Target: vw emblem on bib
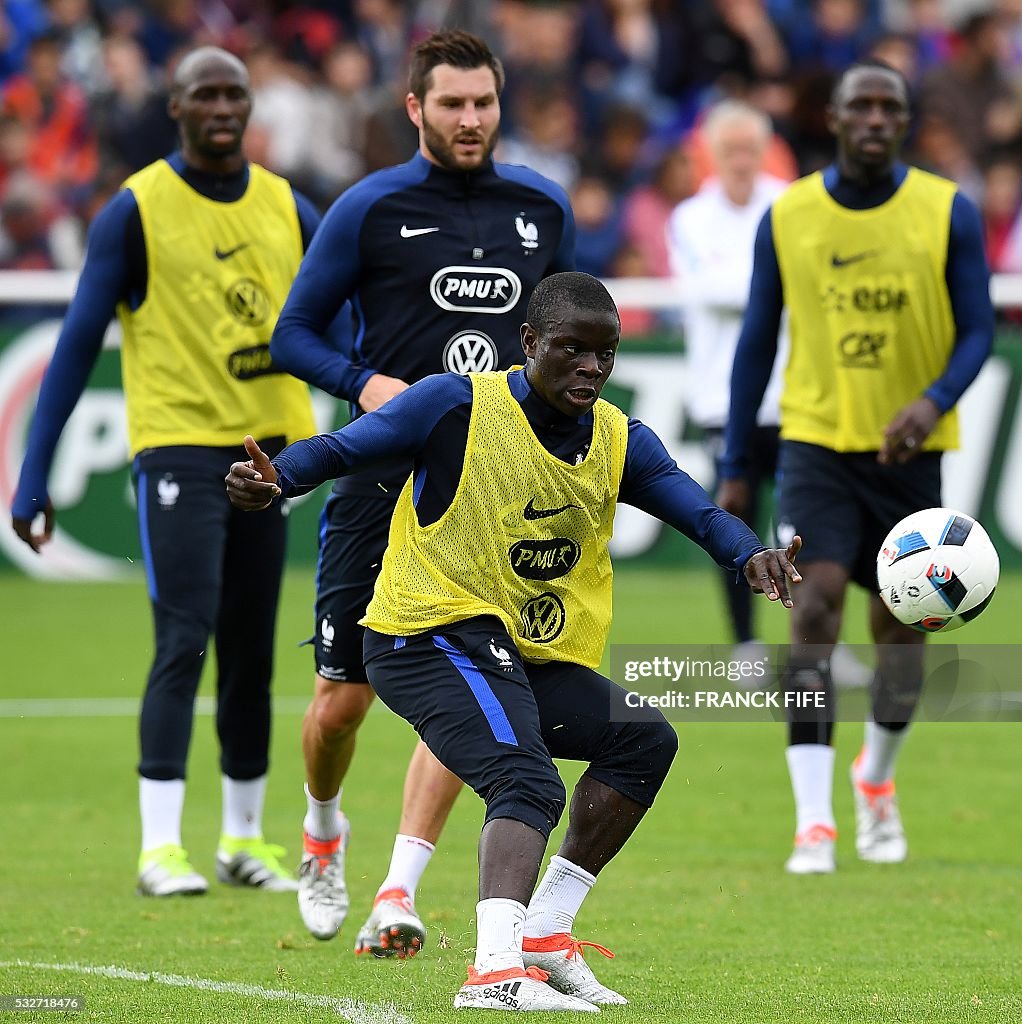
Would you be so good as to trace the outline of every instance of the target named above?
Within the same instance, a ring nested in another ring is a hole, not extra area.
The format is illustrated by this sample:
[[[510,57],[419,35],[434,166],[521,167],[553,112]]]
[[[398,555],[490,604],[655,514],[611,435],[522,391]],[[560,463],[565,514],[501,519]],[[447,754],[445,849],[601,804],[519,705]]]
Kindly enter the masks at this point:
[[[491,338],[481,331],[462,331],[455,335],[448,341],[442,356],[443,366],[446,371],[463,375],[474,372],[488,372],[497,368],[497,348]]]
[[[524,637],[535,643],[549,643],[558,637],[564,628],[566,615],[563,603],[554,593],[546,592],[527,602],[521,609],[521,615]]]

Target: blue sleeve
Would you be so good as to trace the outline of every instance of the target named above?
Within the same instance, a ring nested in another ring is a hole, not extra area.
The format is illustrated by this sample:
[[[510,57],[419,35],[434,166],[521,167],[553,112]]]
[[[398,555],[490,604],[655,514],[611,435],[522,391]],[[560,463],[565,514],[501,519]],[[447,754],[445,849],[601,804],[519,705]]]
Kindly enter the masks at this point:
[[[576,229],[573,213],[570,203],[566,203],[561,207],[564,211],[564,223],[560,243],[549,271],[549,274],[575,271],[576,267],[575,257]]]
[[[307,493],[322,483],[384,460],[404,458],[410,463],[422,449],[440,419],[457,406],[472,401],[472,384],[467,377],[449,373],[429,376],[416,383],[375,411],[361,416],[337,431],[298,441],[290,445],[273,460],[284,497]]]
[[[721,478],[743,477],[747,469],[749,440],[755,427],[757,414],[770,378],[776,356],[778,335],[783,307],[783,289],[772,236],[771,213],[768,209],[759,224],[754,246],[754,262],[748,302],[732,368],[730,410],[725,432],[725,451],[718,468]]]
[[[321,215],[315,205],[302,193],[292,187],[292,192],[296,207],[301,232],[303,252],[307,251],[321,221]]]
[[[955,345],[944,373],[925,393],[945,413],[952,408],[975,378],[992,350],[994,334],[995,316],[989,289],[989,272],[985,255],[984,234],[979,211],[961,192],[955,194],[952,207],[946,276],[956,331]]]
[[[620,501],[639,508],[677,530],[702,547],[721,566],[741,572],[748,558],[765,547],[754,533],[740,520],[716,506],[701,486],[678,467],[654,432],[640,421],[631,419],[625,465],[619,496]]]
[[[351,360],[329,336],[331,329],[346,302],[355,295],[360,275],[359,237],[367,206],[350,189],[336,201],[325,216],[310,245],[279,317],[271,339],[270,354],[276,366],[336,397],[354,402],[374,370]]]
[[[129,278],[126,237],[131,219],[138,220],[138,210],[133,193],[124,189],[112,199],[96,218],[89,231],[85,261],[74,297],[64,320],[52,358],[43,379],[36,409],[30,428],[18,488],[11,506],[14,518],[30,519],[45,507],[48,497],[47,482],[56,447],[62,432],[83,391],[101,350],[104,334],[115,313],[117,303],[126,296]]]

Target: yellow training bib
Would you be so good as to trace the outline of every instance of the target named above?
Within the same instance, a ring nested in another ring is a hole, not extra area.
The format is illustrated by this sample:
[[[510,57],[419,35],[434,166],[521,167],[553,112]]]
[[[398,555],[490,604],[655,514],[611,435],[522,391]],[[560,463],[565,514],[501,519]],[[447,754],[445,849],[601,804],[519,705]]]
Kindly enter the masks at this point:
[[[421,528],[413,504],[413,480],[407,481],[395,510],[382,570],[362,624],[387,635],[409,636],[482,614],[500,617],[525,659],[568,661],[595,668],[601,660],[612,616],[612,568],[608,549],[627,446],[627,417],[603,399],[594,408],[593,441],[582,463],[571,467],[546,451],[533,432],[522,409],[510,391],[506,373],[472,374],[473,402],[461,478],[453,502],[438,522]]]
[[[850,210],[840,205],[827,193],[821,172],[797,181],[773,204],[771,226],[790,323],[791,346],[781,407],[783,438],[816,444],[838,451],[872,451],[882,447],[884,430],[898,410],[921,396],[945,371],[955,340],[955,327],[945,277],[952,202],[957,187],[951,182],[912,167],[890,201],[869,210]],[[958,447],[957,415],[952,411],[940,419],[924,448],[938,450]]]
[[[272,368],[267,345],[302,256],[301,232],[290,184],[253,163],[249,165],[249,182],[243,198],[229,204],[208,199],[187,185],[166,161],[160,160],[129,178],[125,184],[136,198],[144,234],[148,273],[146,297],[137,311],[122,302],[117,311],[123,330],[122,366],[132,455],[145,448],[171,445],[238,446],[246,432],[258,437],[285,435],[289,442],[316,432],[307,385]]]

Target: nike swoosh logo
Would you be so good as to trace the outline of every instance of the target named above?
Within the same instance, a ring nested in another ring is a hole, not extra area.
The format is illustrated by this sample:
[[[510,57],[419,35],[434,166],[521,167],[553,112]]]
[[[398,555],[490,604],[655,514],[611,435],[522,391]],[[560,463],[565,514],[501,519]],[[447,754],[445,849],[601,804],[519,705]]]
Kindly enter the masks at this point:
[[[832,254],[831,261],[832,267],[839,269],[854,263],[879,255],[879,251],[875,250],[871,250],[842,258],[836,254]]]
[[[551,517],[559,514],[571,508],[582,508],[579,505],[570,503],[556,508],[546,509],[536,509],[534,505],[534,499],[530,499],[523,512],[524,518],[529,521],[539,520]]]
[[[238,252],[248,247],[251,243],[246,242],[236,246],[228,250],[222,250],[218,247],[215,248],[215,255],[216,259],[222,261],[229,258]]]
[[[408,225],[402,225],[400,232],[401,238],[410,238],[439,231],[439,227],[435,227],[417,228],[413,229],[406,226]]]

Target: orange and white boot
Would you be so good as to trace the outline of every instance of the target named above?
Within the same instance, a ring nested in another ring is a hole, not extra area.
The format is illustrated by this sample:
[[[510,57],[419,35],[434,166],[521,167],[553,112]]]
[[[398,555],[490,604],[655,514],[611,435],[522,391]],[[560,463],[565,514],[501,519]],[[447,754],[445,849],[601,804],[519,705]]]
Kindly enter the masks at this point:
[[[508,1011],[569,1011],[599,1013],[599,1008],[589,1001],[560,992],[547,983],[547,974],[537,967],[524,968],[518,967],[481,973],[469,965],[467,978],[454,1000],[454,1008],[489,1009]]]
[[[629,1002],[625,997],[599,982],[584,958],[584,947],[589,947],[611,959],[615,955],[607,948],[592,942],[580,941],[565,932],[537,938],[523,937],[523,959],[526,967],[538,967],[548,976],[547,984],[559,992],[580,998],[597,1005],[625,1005]]]
[[[827,874],[836,872],[836,846],[837,832],[833,827],[823,824],[815,824],[796,834],[793,852],[785,863],[785,871],[794,874]]]
[[[368,952],[378,957],[396,956],[401,959],[414,956],[422,949],[426,935],[426,928],[416,912],[411,898],[403,888],[393,888],[377,894],[371,914],[358,933],[355,945],[355,954],[360,955]]]
[[[319,840],[305,833],[303,839],[303,855],[298,874],[298,903],[303,922],[311,934],[322,941],[333,938],[341,928],[348,911],[349,899],[344,876],[345,854],[350,834],[348,822],[344,819],[341,835],[331,840]]]
[[[862,756],[861,752],[851,767],[850,774],[856,813],[856,849],[860,859],[875,863],[901,863],[907,858],[907,842],[899,812],[894,781],[890,779],[879,785],[862,782],[857,775]]]

